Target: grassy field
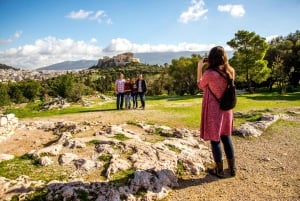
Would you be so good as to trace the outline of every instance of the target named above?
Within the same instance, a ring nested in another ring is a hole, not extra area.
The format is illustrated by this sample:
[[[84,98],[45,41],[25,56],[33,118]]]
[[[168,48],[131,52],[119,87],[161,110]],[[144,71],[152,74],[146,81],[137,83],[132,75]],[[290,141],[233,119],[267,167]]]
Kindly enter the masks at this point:
[[[183,126],[195,129],[199,127],[201,107],[202,95],[196,95],[194,96],[158,96],[146,97],[147,110],[152,110],[154,119],[148,118],[155,123],[163,123],[172,126]],[[235,118],[234,126],[237,126],[245,121],[258,120],[261,113],[270,112],[276,113],[282,110],[287,110],[290,108],[300,107],[300,92],[295,92],[282,96],[277,93],[262,93],[238,95],[237,101],[237,105],[234,109],[234,113],[246,113],[251,115],[247,119],[243,118]],[[114,112],[115,106],[115,101],[103,102],[99,99],[91,97],[91,99],[94,103],[87,107],[80,104],[73,104],[69,107],[63,109],[57,110],[39,111],[38,108],[39,102],[26,105],[26,106],[17,108],[12,106],[6,109],[4,113],[14,113],[19,118],[41,117],[68,114],[103,111],[110,111]]]

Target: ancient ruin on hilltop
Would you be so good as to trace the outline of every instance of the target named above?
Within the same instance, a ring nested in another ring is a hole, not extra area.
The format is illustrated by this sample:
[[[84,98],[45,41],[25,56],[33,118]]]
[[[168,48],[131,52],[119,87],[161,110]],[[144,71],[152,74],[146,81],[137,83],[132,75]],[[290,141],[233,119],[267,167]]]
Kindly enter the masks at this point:
[[[107,56],[105,56],[101,59],[98,60],[98,62],[97,66],[100,67],[110,67],[123,66],[127,64],[128,63],[135,62],[140,63],[140,62],[139,58],[134,57],[134,54],[130,52],[126,52],[126,53],[119,54],[111,58]]]

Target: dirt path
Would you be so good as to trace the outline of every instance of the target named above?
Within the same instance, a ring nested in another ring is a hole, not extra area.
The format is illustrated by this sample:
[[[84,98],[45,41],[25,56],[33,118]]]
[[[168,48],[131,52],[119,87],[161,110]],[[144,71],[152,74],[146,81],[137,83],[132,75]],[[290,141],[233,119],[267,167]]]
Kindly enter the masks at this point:
[[[204,174],[190,178],[181,179],[179,183],[180,186],[171,193],[164,201],[226,201],[230,200],[235,201],[244,200],[255,201],[266,200],[289,201],[300,200],[300,157],[299,153],[300,135],[300,128],[299,120],[289,121],[279,121],[268,129],[261,137],[253,139],[246,139],[241,137],[235,136],[233,138],[236,154],[236,158],[238,170],[237,176],[233,178],[219,179],[213,176]],[[41,131],[18,131],[11,138],[0,144],[0,153],[8,153],[17,155],[21,155],[31,150],[42,146],[53,139],[53,135],[45,133],[41,134]],[[140,118],[142,112],[144,117],[151,117],[155,118],[153,110],[140,111],[128,111],[121,114],[114,111],[109,111],[104,114],[100,112],[86,113],[83,115],[76,114],[59,116],[60,117],[24,119],[21,122],[42,120],[59,121],[59,120],[80,122],[84,119],[91,121],[96,120],[112,124],[126,122],[130,112],[131,118]],[[227,167],[225,160],[225,168]]]
[[[268,200],[285,201],[300,200],[300,158],[299,154],[300,132],[299,122],[293,122],[290,124],[285,121],[279,121],[265,132],[264,135],[256,139],[246,139],[239,137],[233,137],[235,147],[238,172],[237,176],[233,178],[217,179],[213,176],[204,174],[199,177],[182,180],[179,188],[174,191],[166,200],[171,201],[199,201],[230,201],[241,201],[245,200],[250,201],[263,201]]]

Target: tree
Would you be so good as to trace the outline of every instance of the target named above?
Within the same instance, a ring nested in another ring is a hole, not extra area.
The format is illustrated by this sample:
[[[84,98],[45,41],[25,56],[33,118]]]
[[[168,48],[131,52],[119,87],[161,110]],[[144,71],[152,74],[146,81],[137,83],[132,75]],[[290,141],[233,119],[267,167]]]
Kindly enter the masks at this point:
[[[284,61],[278,56],[279,57],[276,57],[274,62],[272,64],[272,68],[271,66],[272,72],[271,76],[276,83],[277,81],[278,88],[279,86],[280,94],[285,94],[286,92],[286,88],[288,84],[289,80],[289,74],[285,73],[284,64],[283,66]]]
[[[22,91],[23,92],[23,96],[29,100],[30,101],[35,101],[33,100],[39,96],[40,88],[40,82],[38,81],[32,80],[28,79],[30,80],[26,80],[22,81],[19,83]]]
[[[173,90],[174,90],[176,94],[183,95],[186,93],[188,93],[192,95],[194,95],[198,89],[196,81],[197,72],[196,74],[197,66],[197,64],[200,59],[200,55],[192,55],[192,57],[190,58],[181,57],[178,59],[173,59],[171,64],[169,68],[169,74],[172,78],[173,82]]]
[[[290,83],[295,87],[299,86],[300,76],[300,31],[298,30],[294,33],[292,33],[287,36],[286,39],[288,41],[291,43],[291,48],[286,57],[285,62],[286,71],[288,72],[292,72],[290,78]]]
[[[21,103],[28,102],[28,100],[24,97],[20,84],[14,82],[10,82],[8,83],[9,91],[8,91],[11,101],[18,104]]]
[[[277,81],[282,79],[282,77],[288,77],[288,84],[292,85],[295,87],[299,86],[300,74],[300,31],[296,31],[295,33],[290,34],[286,37],[281,36],[277,37],[270,41],[268,50],[264,59],[268,60],[268,66],[272,71],[271,76],[269,80],[269,87],[271,91],[273,83],[278,83]],[[278,74],[278,69],[272,65],[278,63],[278,59],[282,60],[282,67],[279,69],[282,74]],[[276,72],[272,72],[275,70]]]
[[[8,90],[8,85],[6,84],[4,84],[0,82],[0,106],[4,106],[10,104],[10,99],[8,94],[9,88]]]
[[[236,80],[239,82],[246,82],[248,91],[253,93],[252,82],[260,83],[266,80],[269,76],[270,70],[267,66],[267,62],[264,57],[268,48],[268,45],[265,38],[261,37],[254,32],[250,32],[243,30],[241,30],[236,33],[234,38],[226,43],[235,50],[236,50],[231,60],[231,64],[232,64],[236,71]]]

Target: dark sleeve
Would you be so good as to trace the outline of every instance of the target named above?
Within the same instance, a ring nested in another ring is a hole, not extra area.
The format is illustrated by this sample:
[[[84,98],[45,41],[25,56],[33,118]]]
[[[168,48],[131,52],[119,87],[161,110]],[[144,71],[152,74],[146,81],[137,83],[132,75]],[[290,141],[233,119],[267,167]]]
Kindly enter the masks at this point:
[[[144,88],[145,93],[147,90],[147,85],[145,80],[143,80]]]

